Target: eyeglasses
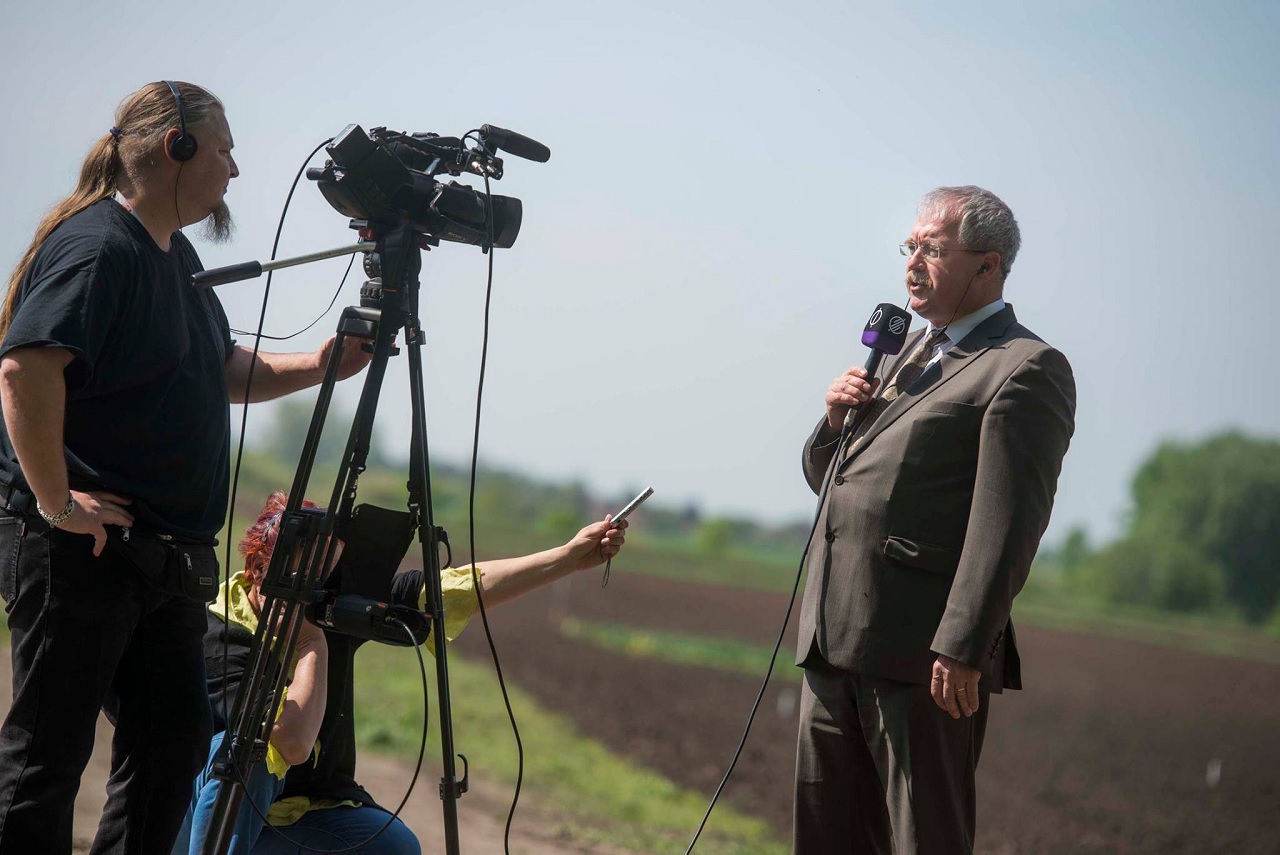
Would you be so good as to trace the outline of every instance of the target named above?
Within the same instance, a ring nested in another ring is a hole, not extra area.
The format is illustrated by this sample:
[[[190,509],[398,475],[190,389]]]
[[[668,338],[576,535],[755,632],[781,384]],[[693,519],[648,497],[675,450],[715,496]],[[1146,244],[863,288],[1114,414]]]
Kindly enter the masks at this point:
[[[975,253],[983,253],[991,250],[943,247],[928,243],[918,243],[910,240],[898,245],[901,255],[911,258],[918,249],[927,260],[938,260],[944,253],[957,251]]]

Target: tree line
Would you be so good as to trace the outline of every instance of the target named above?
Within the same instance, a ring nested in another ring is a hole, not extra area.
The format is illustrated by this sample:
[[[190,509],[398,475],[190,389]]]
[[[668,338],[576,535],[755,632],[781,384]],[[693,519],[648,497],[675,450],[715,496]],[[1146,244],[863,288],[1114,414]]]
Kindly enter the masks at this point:
[[[1094,550],[1082,528],[1071,531],[1059,547],[1043,554],[1044,569],[1058,572],[1065,595],[1102,604],[1144,607],[1166,611],[1235,617],[1280,632],[1280,442],[1231,431],[1196,443],[1165,442],[1140,466],[1131,484],[1132,509],[1124,531],[1117,540]]]

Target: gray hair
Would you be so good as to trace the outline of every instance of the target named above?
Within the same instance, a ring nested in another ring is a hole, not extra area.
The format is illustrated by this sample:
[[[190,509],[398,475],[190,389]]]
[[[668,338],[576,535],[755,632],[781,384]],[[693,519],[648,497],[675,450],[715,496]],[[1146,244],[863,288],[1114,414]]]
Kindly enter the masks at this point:
[[[1020,247],[1020,231],[1011,209],[993,193],[977,186],[969,185],[953,187],[939,187],[925,195],[918,208],[918,216],[959,222],[958,239],[966,248],[999,252],[1003,278],[1007,277]]]

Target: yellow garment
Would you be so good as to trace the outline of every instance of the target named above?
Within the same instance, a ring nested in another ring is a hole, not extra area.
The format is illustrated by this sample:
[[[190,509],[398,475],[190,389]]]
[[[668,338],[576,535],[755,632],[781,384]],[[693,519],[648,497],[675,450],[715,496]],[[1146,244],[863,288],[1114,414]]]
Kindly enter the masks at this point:
[[[358,808],[363,806],[359,802],[348,800],[319,799],[313,800],[305,796],[296,796],[278,800],[271,805],[267,814],[268,823],[273,826],[286,826],[294,824],[310,811],[346,807]]]
[[[252,606],[249,596],[249,586],[243,571],[239,571],[231,577],[227,585],[219,586],[217,598],[208,607],[214,614],[242,627],[251,633],[256,633],[258,625],[258,617]],[[269,772],[278,779],[283,779],[289,767],[274,745],[269,743],[266,758],[266,764]],[[276,711],[276,719],[280,717],[287,694],[287,686],[282,692]]]
[[[441,572],[441,581],[446,640],[450,643],[460,634],[474,614],[478,606],[471,566],[460,568],[446,567]],[[248,587],[242,571],[232,576],[228,586],[220,586],[217,600],[208,608],[220,617],[227,613],[223,591],[230,589],[230,612],[227,619],[255,633],[258,621],[248,597]],[[273,803],[267,813],[270,825],[285,826],[293,824],[309,811],[342,807],[360,807],[360,802],[325,799],[313,800],[304,795],[279,800]],[[277,778],[283,779],[289,766],[275,748],[269,745],[267,759],[268,770]],[[419,595],[417,607],[424,612],[426,607],[425,585]],[[434,657],[435,651],[434,637],[428,637],[426,645]],[[482,576],[484,571],[476,567],[476,576]],[[281,710],[285,700],[281,698]]]
[[[463,630],[475,612],[478,606],[471,566],[461,568],[446,567],[441,571],[442,603],[445,616],[445,634],[447,642],[452,642]],[[426,604],[425,585],[419,596],[417,607],[425,612]],[[435,652],[434,636],[428,638],[426,645],[434,657]],[[482,577],[484,572],[483,567],[478,567],[475,574]]]

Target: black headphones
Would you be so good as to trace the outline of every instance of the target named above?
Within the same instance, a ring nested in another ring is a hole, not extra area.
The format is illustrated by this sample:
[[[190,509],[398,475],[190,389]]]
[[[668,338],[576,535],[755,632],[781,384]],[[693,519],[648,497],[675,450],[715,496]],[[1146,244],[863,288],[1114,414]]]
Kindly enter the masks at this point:
[[[191,160],[195,156],[198,146],[196,138],[187,132],[183,102],[178,87],[173,81],[165,80],[164,82],[172,93],[177,109],[180,126],[180,134],[168,142],[167,147],[168,152],[173,159],[181,163]]]

